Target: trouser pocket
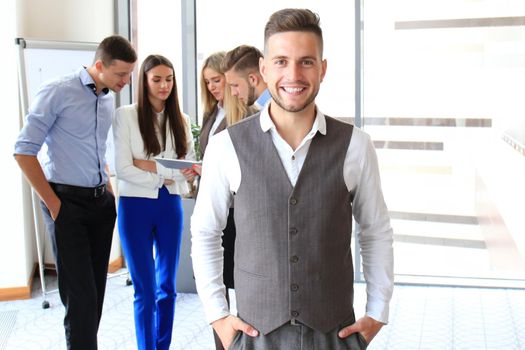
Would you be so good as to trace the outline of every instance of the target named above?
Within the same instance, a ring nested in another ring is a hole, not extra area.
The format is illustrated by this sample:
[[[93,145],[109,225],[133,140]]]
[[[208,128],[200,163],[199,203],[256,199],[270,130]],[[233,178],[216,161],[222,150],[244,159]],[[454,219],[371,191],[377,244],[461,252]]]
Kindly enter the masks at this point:
[[[241,336],[242,338],[243,332],[238,330],[232,341],[230,345],[227,350],[240,350],[244,347],[242,347],[242,342],[240,342]]]

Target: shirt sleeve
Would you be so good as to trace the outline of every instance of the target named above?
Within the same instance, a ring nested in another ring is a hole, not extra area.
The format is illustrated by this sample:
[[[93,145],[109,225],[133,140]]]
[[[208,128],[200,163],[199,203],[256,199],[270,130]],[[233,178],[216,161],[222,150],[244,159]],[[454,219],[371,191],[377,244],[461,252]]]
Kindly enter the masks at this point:
[[[128,108],[120,108],[116,110],[113,125],[113,130],[115,150],[115,165],[117,177],[122,180],[141,186],[154,189],[162,187],[163,183],[163,177],[157,174],[140,169],[133,164],[133,156],[131,134],[131,128],[136,126],[132,125],[136,120],[131,113],[136,110]]]
[[[355,129],[350,148],[351,148],[355,140],[357,145],[353,153],[359,157],[345,161],[345,175],[347,183],[351,182],[350,177],[355,181],[353,209],[354,218],[358,224],[356,235],[359,242],[367,295],[366,314],[379,322],[387,323],[389,315],[389,303],[391,299],[393,290],[393,233],[387,208],[382,193],[377,156],[372,141],[368,135]],[[355,152],[356,148],[361,152]],[[350,173],[358,169],[354,174]]]
[[[232,196],[230,189],[231,180],[229,174],[232,169],[231,155],[236,156],[228,132],[223,132],[210,139],[203,162],[201,181],[195,207],[191,220],[192,246],[191,253],[197,289],[205,310],[206,318],[210,323],[230,314],[225,297],[225,287],[223,283],[223,249],[221,243],[222,231],[226,225],[228,213]],[[233,168],[237,169],[234,164]]]
[[[56,96],[59,95],[58,90],[59,85],[55,83],[51,83],[42,86],[35,96],[27,114],[24,125],[15,144],[15,154],[31,155],[36,156],[41,148],[49,131],[57,119],[58,109]]]

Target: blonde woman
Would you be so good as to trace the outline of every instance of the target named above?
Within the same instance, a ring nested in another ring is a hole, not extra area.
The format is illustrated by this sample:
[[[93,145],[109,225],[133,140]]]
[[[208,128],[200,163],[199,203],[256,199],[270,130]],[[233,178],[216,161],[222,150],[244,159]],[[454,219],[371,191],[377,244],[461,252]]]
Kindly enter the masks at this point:
[[[225,52],[218,52],[211,55],[204,61],[200,76],[201,96],[204,111],[203,116],[203,120],[200,137],[200,149],[202,158],[204,156],[209,139],[230,125],[240,120],[249,113],[245,104],[236,97],[232,95],[226,84],[226,79],[221,68],[221,64],[225,56]],[[234,248],[236,234],[233,216],[233,208],[230,208],[226,226],[223,231],[222,242],[224,253],[223,281],[227,290],[234,288],[233,270]],[[222,345],[215,333],[215,339],[216,349],[223,349]],[[194,166],[193,169],[199,174],[201,174],[201,166]],[[228,293],[226,293],[228,299],[229,301]]]

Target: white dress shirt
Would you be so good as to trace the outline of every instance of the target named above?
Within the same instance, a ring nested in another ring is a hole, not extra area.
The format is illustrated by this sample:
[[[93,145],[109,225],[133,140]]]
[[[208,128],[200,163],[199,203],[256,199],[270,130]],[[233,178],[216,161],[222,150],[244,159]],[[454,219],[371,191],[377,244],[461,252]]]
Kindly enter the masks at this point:
[[[242,176],[239,162],[228,131],[224,130],[209,141],[204,159],[198,199],[191,220],[192,244],[192,257],[197,289],[204,306],[207,319],[210,323],[228,315],[229,311],[225,297],[222,273],[223,253],[221,242],[222,231],[226,225],[229,207],[233,197],[240,185]],[[376,153],[369,135],[354,126],[350,144],[345,157],[342,176],[349,191],[354,191],[353,212],[354,217],[360,228],[356,233],[360,243],[363,268],[367,287],[367,298],[366,311],[367,315],[383,323],[388,323],[389,305],[393,289],[393,267],[392,230],[388,213],[382,194]],[[263,132],[270,132],[273,142],[291,183],[295,186],[313,138],[317,132],[326,134],[326,120],[324,115],[318,110],[312,129],[294,151],[279,134],[269,115],[267,106],[261,111],[260,126]]]
[[[217,129],[224,118],[225,118],[226,114],[224,108],[218,105],[217,106],[217,114],[214,122],[210,130],[209,137],[209,138],[213,137]]]

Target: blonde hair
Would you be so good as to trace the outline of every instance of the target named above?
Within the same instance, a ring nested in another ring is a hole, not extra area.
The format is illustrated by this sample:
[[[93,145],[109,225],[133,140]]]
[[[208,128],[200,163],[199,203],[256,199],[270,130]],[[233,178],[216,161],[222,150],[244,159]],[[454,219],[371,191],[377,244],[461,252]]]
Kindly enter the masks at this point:
[[[200,76],[201,98],[202,103],[204,112],[203,113],[203,118],[204,120],[214,113],[217,107],[218,102],[208,89],[204,77],[204,69],[209,68],[220,74],[224,77],[224,73],[221,68],[221,64],[226,54],[224,51],[211,54],[204,62],[202,67]],[[225,90],[229,89],[226,85]]]
[[[203,116],[203,120],[209,117],[216,111],[218,102],[208,89],[204,77],[204,69],[209,68],[224,76],[224,73],[222,64],[226,54],[226,53],[222,51],[211,54],[204,62],[202,67],[200,76],[201,94],[201,98],[204,111]],[[228,126],[236,123],[245,117],[255,113],[259,110],[254,106],[248,107],[235,96],[231,95],[231,88],[226,84],[224,91],[223,107],[225,111],[227,124]]]

